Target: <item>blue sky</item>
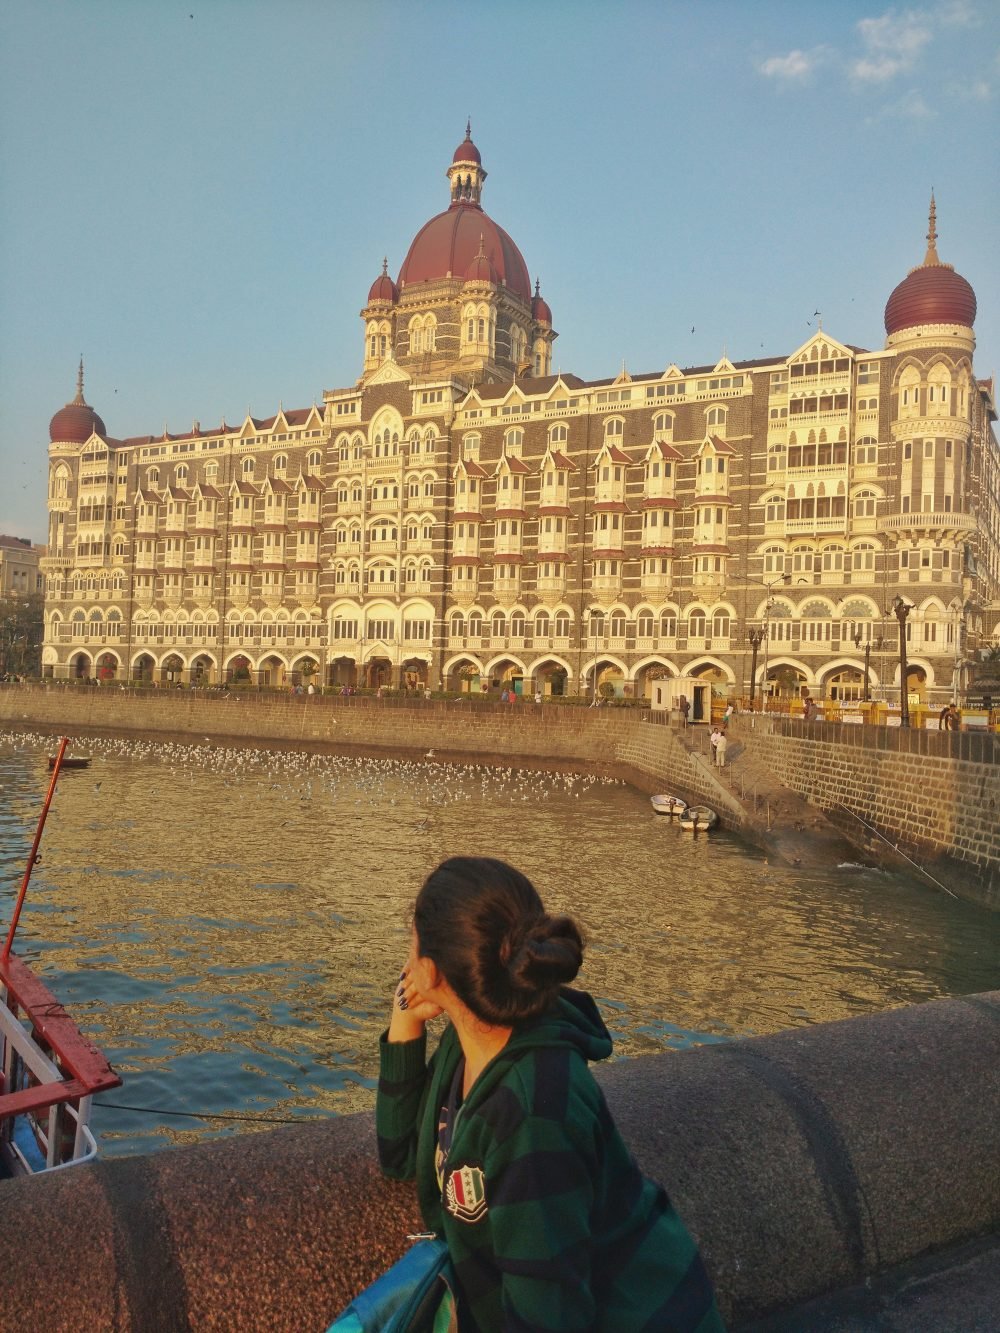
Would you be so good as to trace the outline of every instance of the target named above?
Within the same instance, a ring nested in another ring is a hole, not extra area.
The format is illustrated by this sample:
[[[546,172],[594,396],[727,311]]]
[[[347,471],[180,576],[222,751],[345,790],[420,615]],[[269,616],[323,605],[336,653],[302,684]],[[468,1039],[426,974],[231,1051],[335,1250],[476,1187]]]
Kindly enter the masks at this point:
[[[417,228],[448,204],[445,170],[470,118],[486,169],[485,210],[515,238],[554,313],[556,367],[588,377],[681,366],[789,353],[812,332],[815,309],[835,338],[875,349],[883,344],[882,308],[892,289],[924,255],[929,190],[936,189],[940,255],[971,282],[979,299],[977,373],[1000,370],[998,119],[1000,8],[991,0],[951,0],[901,9],[844,0],[825,5],[788,0],[650,2],[383,0],[183,0],[0,0],[4,76],[0,88],[0,530],[44,541],[47,421],[74,393],[78,356],[85,355],[87,398],[114,437],[186,429],[318,402],[324,389],[352,383],[361,371],[361,306],[386,254],[395,275]]]

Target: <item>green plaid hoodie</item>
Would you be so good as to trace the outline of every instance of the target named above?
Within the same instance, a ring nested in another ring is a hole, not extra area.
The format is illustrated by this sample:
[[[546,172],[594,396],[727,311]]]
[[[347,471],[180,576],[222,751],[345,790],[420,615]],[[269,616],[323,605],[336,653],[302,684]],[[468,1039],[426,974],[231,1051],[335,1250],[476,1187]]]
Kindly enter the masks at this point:
[[[723,1327],[698,1250],[660,1187],[643,1177],[618,1132],[587,1062],[610,1055],[612,1041],[590,995],[566,989],[552,1010],[540,1018],[516,1026],[508,1044],[480,1075],[455,1119],[442,1190],[434,1170],[438,1121],[462,1052],[456,1032],[449,1024],[430,1062],[426,1063],[426,1038],[391,1044],[383,1033],[376,1119],[380,1162],[386,1176],[415,1180],[426,1226],[446,1238],[456,1271],[461,1333],[533,1333],[601,1330],[607,1333],[720,1333]]]

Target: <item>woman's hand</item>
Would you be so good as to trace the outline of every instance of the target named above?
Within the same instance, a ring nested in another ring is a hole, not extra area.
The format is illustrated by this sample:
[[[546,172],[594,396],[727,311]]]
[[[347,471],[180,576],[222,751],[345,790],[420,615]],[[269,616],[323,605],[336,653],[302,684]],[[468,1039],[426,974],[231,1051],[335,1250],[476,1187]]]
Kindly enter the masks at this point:
[[[422,1035],[426,1023],[443,1012],[442,1008],[434,1002],[426,1000],[416,988],[412,980],[409,965],[402,972],[394,997],[392,1014],[387,1038],[391,1042],[410,1041]]]

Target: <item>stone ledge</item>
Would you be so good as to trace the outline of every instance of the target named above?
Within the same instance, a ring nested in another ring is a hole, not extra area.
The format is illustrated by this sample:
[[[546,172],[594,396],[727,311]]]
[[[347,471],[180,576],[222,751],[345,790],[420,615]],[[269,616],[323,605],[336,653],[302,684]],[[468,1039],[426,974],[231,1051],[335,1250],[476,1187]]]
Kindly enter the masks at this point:
[[[645,1170],[665,1185],[700,1243],[730,1326],[787,1313],[787,1330],[814,1327],[792,1311],[818,1297],[859,1287],[891,1270],[1000,1231],[1000,992],[609,1065],[599,1072],[611,1108]],[[5,1226],[0,1230],[0,1267],[5,1326],[47,1331],[103,1327],[138,1333],[188,1328],[200,1333],[292,1333],[321,1327],[400,1252],[420,1224],[412,1188],[383,1181],[375,1163],[372,1116],[363,1114],[164,1152],[153,1157],[109,1160],[52,1177],[7,1183],[0,1188]]]

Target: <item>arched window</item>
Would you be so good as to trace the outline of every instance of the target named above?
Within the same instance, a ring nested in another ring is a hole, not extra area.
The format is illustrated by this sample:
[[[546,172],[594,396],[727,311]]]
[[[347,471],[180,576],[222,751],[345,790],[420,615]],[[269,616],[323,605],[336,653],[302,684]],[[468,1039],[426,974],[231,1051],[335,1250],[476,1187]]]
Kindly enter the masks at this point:
[[[555,617],[554,624],[554,633],[556,637],[563,638],[568,638],[570,631],[570,618],[568,613],[564,611],[558,611]]]
[[[653,426],[653,434],[655,440],[671,441],[673,437],[674,423],[674,417],[672,413],[666,412],[661,412],[654,417]]]
[[[308,454],[307,461],[307,467],[310,474],[318,474],[321,466],[321,453],[317,450],[313,450]]]
[[[506,631],[506,620],[503,613],[495,613],[492,618],[491,623],[491,635],[495,638],[501,638],[505,637]]]
[[[688,619],[688,633],[690,638],[700,639],[706,637],[707,619],[704,611],[699,609],[689,612]]]
[[[731,620],[729,612],[724,610],[719,610],[714,613],[712,623],[712,635],[714,640],[724,639],[728,639],[731,631]]]
[[[245,457],[242,461],[241,468],[241,472],[244,479],[253,479],[255,471],[255,460],[251,457]]]
[[[535,623],[535,636],[542,638],[548,638],[550,631],[550,618],[547,612],[542,611],[536,616]]]
[[[568,441],[568,426],[564,423],[557,423],[549,427],[548,434],[548,442],[550,446],[558,446],[564,444]]]

